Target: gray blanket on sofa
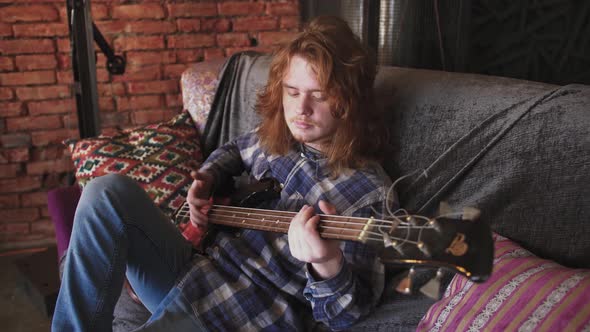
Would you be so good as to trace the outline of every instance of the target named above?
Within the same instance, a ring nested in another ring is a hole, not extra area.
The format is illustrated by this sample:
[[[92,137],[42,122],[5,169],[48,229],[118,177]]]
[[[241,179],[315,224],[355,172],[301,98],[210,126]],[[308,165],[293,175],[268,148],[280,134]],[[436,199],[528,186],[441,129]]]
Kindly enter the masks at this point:
[[[495,231],[518,242],[538,255],[575,267],[590,267],[590,87],[583,85],[558,86],[496,77],[385,67],[380,69],[376,83],[376,89],[391,128],[391,150],[386,152],[386,169],[393,178],[413,173],[398,189],[403,207],[413,212],[433,214],[441,201],[446,201],[453,207],[460,209],[467,206],[478,207],[482,212],[481,221],[490,224]],[[209,151],[242,133],[255,127],[259,120],[254,110],[257,92],[266,82],[270,57],[250,52],[236,54],[226,62],[204,134],[204,151]]]
[[[205,158],[218,147],[242,134],[255,128],[259,121],[255,108],[258,93],[264,86],[268,77],[268,70],[271,58],[254,52],[243,52],[235,54],[228,59],[220,70],[218,87],[207,120],[202,137],[202,145]]]
[[[481,220],[491,225],[493,230],[516,241],[538,255],[572,267],[590,267],[590,87],[583,85],[556,86],[510,79],[474,75],[456,74],[388,68],[391,72],[385,85],[389,91],[395,91],[388,107],[392,129],[392,151],[387,168],[394,176],[419,171],[399,190],[403,205],[410,209],[428,214],[434,210],[440,201],[447,201],[454,207],[474,206],[482,211]]]
[[[482,211],[480,222],[488,223],[497,232],[518,242],[538,255],[572,267],[590,267],[590,87],[581,85],[558,86],[496,77],[385,67],[380,69],[376,83],[377,95],[390,125],[391,149],[384,152],[387,170],[394,179],[407,174],[412,174],[400,183],[398,190],[402,207],[414,212],[433,215],[441,201],[447,201],[453,208],[476,207]],[[239,53],[228,59],[222,71],[218,89],[205,130],[203,145],[206,153],[257,125],[258,118],[254,111],[257,93],[267,80],[270,57],[252,53]],[[354,328],[358,331],[412,331],[433,301],[421,295],[405,296],[388,292],[376,313],[368,320]],[[416,288],[429,278],[425,272]]]

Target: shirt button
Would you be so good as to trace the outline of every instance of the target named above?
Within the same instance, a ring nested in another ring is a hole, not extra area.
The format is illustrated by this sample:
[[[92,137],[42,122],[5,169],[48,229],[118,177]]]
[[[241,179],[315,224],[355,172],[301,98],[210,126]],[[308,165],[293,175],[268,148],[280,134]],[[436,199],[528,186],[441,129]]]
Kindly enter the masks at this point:
[[[241,234],[242,233],[237,232],[236,234],[235,232],[235,236],[236,238],[240,238]]]
[[[216,260],[219,256],[219,247],[217,246],[216,245],[213,249],[213,256]]]
[[[315,285],[311,285],[310,288],[314,290],[317,288]]]

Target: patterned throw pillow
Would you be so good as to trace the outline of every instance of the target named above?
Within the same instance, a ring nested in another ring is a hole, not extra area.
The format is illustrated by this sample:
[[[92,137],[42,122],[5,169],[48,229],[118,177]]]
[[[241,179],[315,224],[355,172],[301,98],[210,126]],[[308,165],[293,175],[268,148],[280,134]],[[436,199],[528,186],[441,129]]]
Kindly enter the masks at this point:
[[[185,111],[167,122],[129,130],[125,130],[115,136],[102,136],[80,140],[72,139],[64,141],[71,153],[75,168],[75,176],[80,186],[84,187],[88,181],[94,178],[111,173],[119,173],[130,177],[137,181],[154,201],[165,213],[170,215],[183,203],[189,187],[192,182],[189,172],[198,168],[202,160],[199,138],[190,115]]]
[[[496,236],[494,266],[491,278],[483,284],[476,284],[457,274],[451,282],[443,298],[432,306],[419,323],[418,331],[590,331],[590,270],[566,268],[554,262],[539,258],[504,237]]]

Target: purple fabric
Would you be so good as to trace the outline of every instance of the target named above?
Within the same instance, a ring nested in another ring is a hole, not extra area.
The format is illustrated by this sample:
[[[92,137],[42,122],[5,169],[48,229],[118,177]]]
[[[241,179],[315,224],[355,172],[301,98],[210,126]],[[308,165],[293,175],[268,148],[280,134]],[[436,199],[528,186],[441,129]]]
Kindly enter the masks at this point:
[[[61,258],[63,254],[68,247],[74,218],[74,214],[81,194],[81,190],[77,184],[67,187],[56,188],[48,192],[48,209],[52,220],[55,226],[57,245],[58,258]]]

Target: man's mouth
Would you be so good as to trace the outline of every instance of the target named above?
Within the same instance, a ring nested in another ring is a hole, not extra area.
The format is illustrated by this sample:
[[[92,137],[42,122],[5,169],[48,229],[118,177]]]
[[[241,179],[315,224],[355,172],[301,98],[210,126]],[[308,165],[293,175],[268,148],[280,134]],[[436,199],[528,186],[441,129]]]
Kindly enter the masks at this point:
[[[291,123],[296,127],[300,129],[308,129],[316,125],[311,121],[300,119],[294,118],[296,119],[291,120]]]

